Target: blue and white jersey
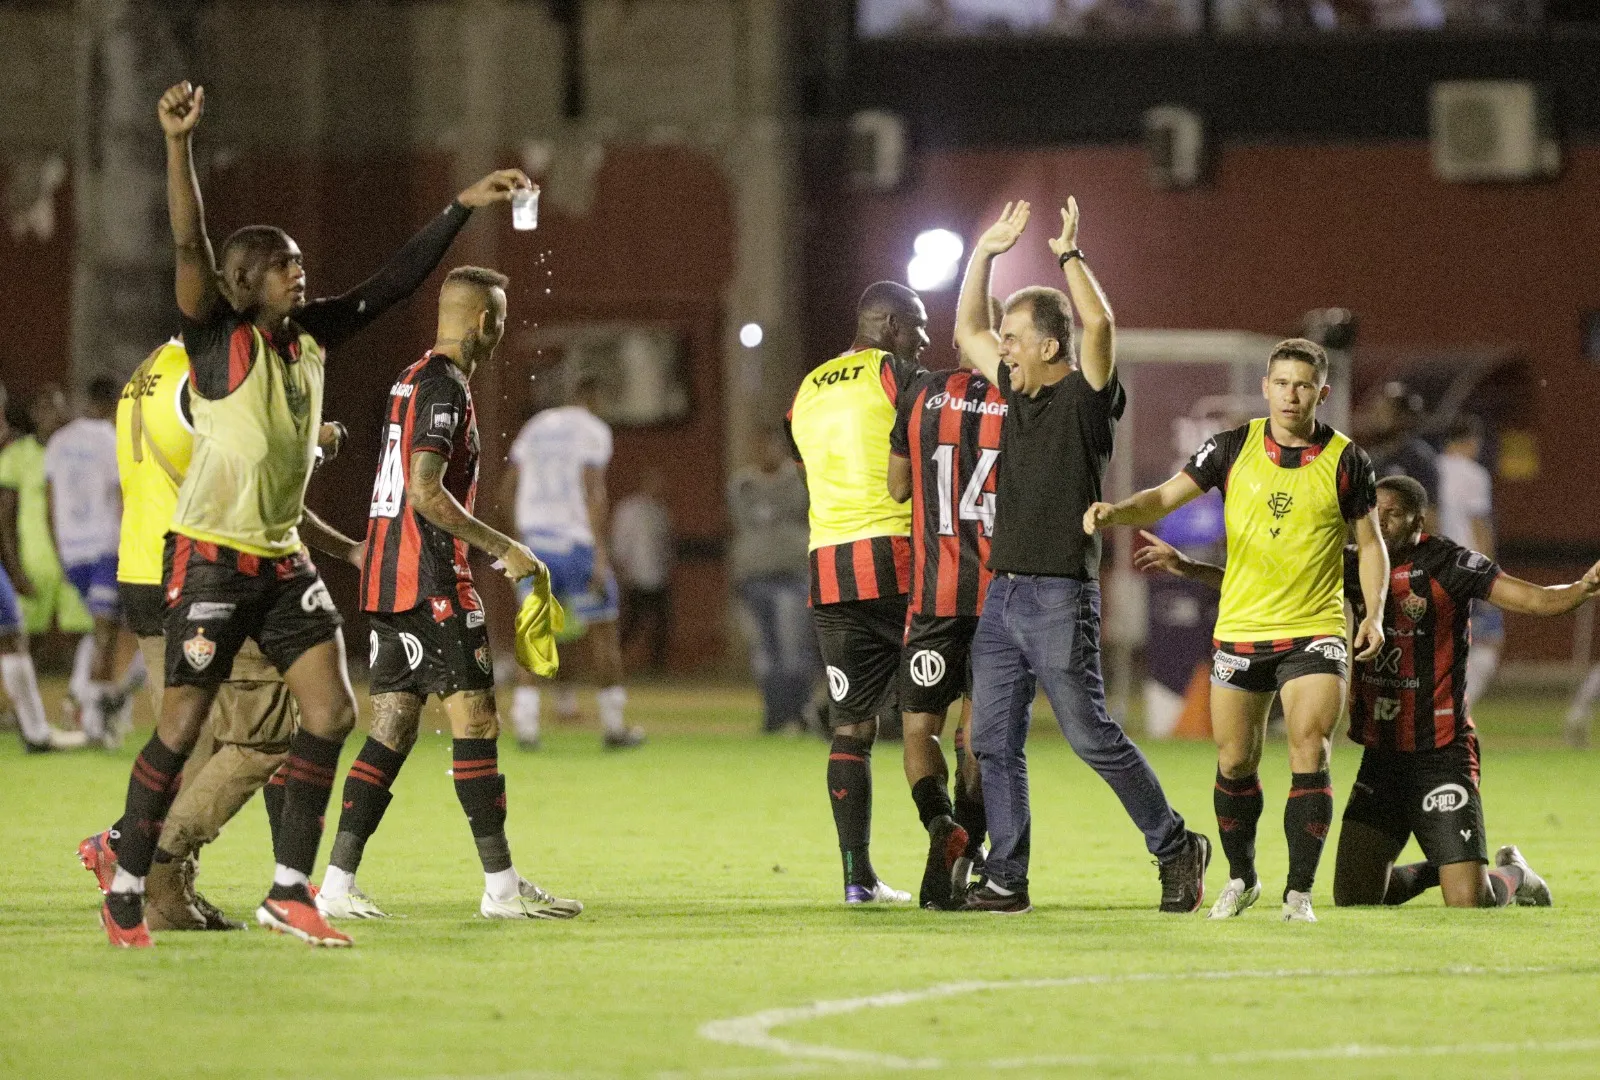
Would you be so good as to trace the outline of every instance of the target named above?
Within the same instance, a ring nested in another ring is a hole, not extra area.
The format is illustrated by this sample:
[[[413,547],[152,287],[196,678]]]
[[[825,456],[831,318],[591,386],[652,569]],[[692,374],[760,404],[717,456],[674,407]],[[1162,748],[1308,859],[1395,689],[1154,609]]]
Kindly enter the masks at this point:
[[[583,474],[585,467],[606,468],[612,455],[612,434],[608,425],[583,407],[574,405],[549,409],[535,415],[524,426],[513,443],[508,456],[519,472],[515,508],[517,529],[534,551],[565,553],[578,546],[594,546],[594,537],[584,493]]]

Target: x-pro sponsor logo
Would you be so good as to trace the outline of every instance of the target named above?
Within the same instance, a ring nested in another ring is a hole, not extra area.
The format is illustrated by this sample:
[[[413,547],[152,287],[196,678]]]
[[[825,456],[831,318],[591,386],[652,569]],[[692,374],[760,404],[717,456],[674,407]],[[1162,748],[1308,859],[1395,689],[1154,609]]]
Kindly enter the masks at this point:
[[[1335,637],[1323,637],[1314,639],[1305,646],[1306,651],[1320,654],[1330,661],[1344,664],[1347,660],[1347,645],[1343,638]]]
[[[1468,792],[1461,784],[1447,783],[1434,788],[1422,798],[1421,809],[1425,812],[1450,813],[1465,807],[1469,801]]]
[[[929,688],[936,686],[943,680],[946,670],[946,661],[938,651],[923,649],[914,653],[909,660],[908,665],[909,674],[913,682],[922,687]]]
[[[191,603],[186,616],[188,621],[203,621],[229,618],[236,609],[236,604],[231,602],[198,601]]]
[[[1247,670],[1250,666],[1250,658],[1238,656],[1219,650],[1214,654],[1213,677],[1223,682],[1229,682],[1235,673]]]
[[[829,665],[826,670],[830,694],[833,701],[842,702],[849,692],[850,684],[849,680],[845,673],[837,667]]]

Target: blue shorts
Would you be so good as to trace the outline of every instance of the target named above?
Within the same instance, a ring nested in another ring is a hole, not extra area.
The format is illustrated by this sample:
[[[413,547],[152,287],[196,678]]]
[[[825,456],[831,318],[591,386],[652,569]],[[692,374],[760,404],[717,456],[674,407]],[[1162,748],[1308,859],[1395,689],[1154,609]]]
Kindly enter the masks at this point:
[[[619,616],[619,590],[614,574],[608,573],[603,595],[596,594],[588,587],[594,564],[594,548],[580,544],[565,552],[542,551],[530,544],[535,555],[550,569],[552,593],[562,605],[568,619],[568,630],[561,636],[570,639],[581,635],[589,623],[615,621]],[[525,599],[532,588],[531,578],[517,584],[519,600]]]
[[[0,566],[0,633],[13,633],[22,628],[23,622],[17,595],[10,579],[4,569]]]
[[[1504,616],[1499,608],[1485,601],[1473,600],[1471,606],[1470,620],[1472,641],[1477,644],[1492,646],[1500,646],[1505,642]]]
[[[120,610],[117,577],[118,560],[115,553],[108,553],[91,562],[77,563],[64,566],[65,576],[81,596],[92,615],[98,618],[116,618]]]

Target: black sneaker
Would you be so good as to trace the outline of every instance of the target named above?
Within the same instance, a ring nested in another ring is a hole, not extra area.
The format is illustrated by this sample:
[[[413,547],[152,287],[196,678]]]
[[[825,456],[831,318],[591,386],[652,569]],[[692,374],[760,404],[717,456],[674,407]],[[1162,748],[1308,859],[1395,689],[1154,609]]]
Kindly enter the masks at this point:
[[[619,732],[606,732],[603,737],[603,748],[609,750],[615,750],[636,748],[644,743],[646,737],[644,731],[637,727],[628,727]]]
[[[968,843],[967,832],[948,815],[940,815],[928,824],[929,846],[925,870],[919,893],[919,907],[940,910],[948,910],[956,906],[953,902],[960,899],[956,894],[953,869]]]
[[[246,929],[245,923],[229,919],[223,912],[200,893],[196,892],[192,894],[192,905],[204,920],[203,931],[237,931]]]
[[[1022,889],[1005,896],[995,891],[987,882],[968,891],[961,910],[985,912],[1001,914],[1022,914],[1032,911],[1028,893]]]
[[[1204,895],[1204,878],[1211,856],[1211,846],[1207,836],[1186,830],[1183,846],[1179,853],[1158,863],[1162,891],[1160,911],[1175,913],[1192,913],[1200,908]]]

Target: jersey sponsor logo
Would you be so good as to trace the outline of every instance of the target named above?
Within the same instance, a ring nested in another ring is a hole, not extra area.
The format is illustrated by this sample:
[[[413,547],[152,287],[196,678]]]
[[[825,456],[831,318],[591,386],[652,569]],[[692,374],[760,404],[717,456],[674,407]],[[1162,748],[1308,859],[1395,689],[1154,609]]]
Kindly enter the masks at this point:
[[[336,609],[325,583],[319,577],[301,594],[300,603],[303,611],[309,614],[320,610],[330,614],[336,614]]]
[[[826,671],[831,699],[836,702],[842,702],[849,692],[850,684],[848,677],[842,670],[834,666],[828,665]]]
[[[1464,550],[1457,556],[1457,563],[1462,569],[1472,572],[1482,572],[1490,566],[1491,561],[1487,556],[1472,550]]]
[[[1449,813],[1462,809],[1469,804],[1469,794],[1463,786],[1455,783],[1446,783],[1434,788],[1423,797],[1420,808],[1425,812]]]
[[[1323,637],[1314,639],[1305,646],[1306,651],[1320,654],[1330,661],[1341,664],[1346,663],[1348,658],[1347,645],[1344,639],[1336,637]]]
[[[484,625],[485,621],[485,613],[480,610],[470,610],[466,612],[465,620],[465,624],[468,629],[480,627]]]
[[[190,605],[186,617],[188,621],[203,621],[215,619],[225,619],[230,617],[236,609],[236,604],[231,602],[197,601]]]
[[[924,406],[927,411],[947,407],[954,411],[987,415],[1004,416],[1007,412],[1007,406],[1004,402],[986,401],[975,401],[960,397],[953,397],[944,391],[928,398]]]
[[[1399,646],[1392,646],[1380,652],[1373,662],[1374,673],[1381,674],[1398,675],[1403,652]]]
[[[432,406],[430,420],[430,430],[437,432],[442,432],[448,437],[453,436],[458,420],[457,412],[451,404],[439,403]]]
[[[187,663],[195,671],[202,671],[210,665],[216,654],[216,643],[207,637],[203,627],[197,627],[194,634],[183,643],[182,650]]]
[[[408,398],[412,396],[415,388],[413,384],[400,384],[398,383],[391,386],[390,395],[404,398]]]
[[[1248,670],[1251,662],[1249,658],[1234,655],[1219,650],[1214,653],[1213,677],[1223,682],[1229,682],[1236,672]]]
[[[843,368],[817,375],[812,376],[810,381],[817,387],[830,386],[857,379],[866,365],[856,365],[851,368]]]
[[[408,632],[402,632],[397,635],[404,650],[408,667],[414,671],[420,666],[423,656],[423,647],[418,637]]]
[[[479,646],[474,652],[474,656],[477,663],[480,668],[485,674],[489,674],[492,670],[492,659],[489,647],[486,643]]]
[[[450,618],[453,612],[450,600],[445,597],[431,597],[430,602],[432,616],[435,621],[441,623]]]
[[[908,663],[909,674],[913,682],[922,687],[929,688],[936,686],[943,680],[946,672],[946,661],[938,651],[923,649],[913,653]]]
[[[1400,608],[1403,614],[1413,622],[1417,622],[1425,615],[1428,605],[1426,599],[1419,594],[1411,593],[1401,601]]]
[[[1397,720],[1400,710],[1400,703],[1398,699],[1392,698],[1377,698],[1374,704],[1374,719],[1381,723],[1391,723]]]
[[[1286,492],[1276,491],[1270,495],[1267,501],[1267,505],[1275,520],[1280,520],[1291,511],[1293,504],[1293,497]]]
[[[924,408],[931,411],[941,408],[946,402],[948,398],[948,393],[941,392],[931,396],[925,401]]]

